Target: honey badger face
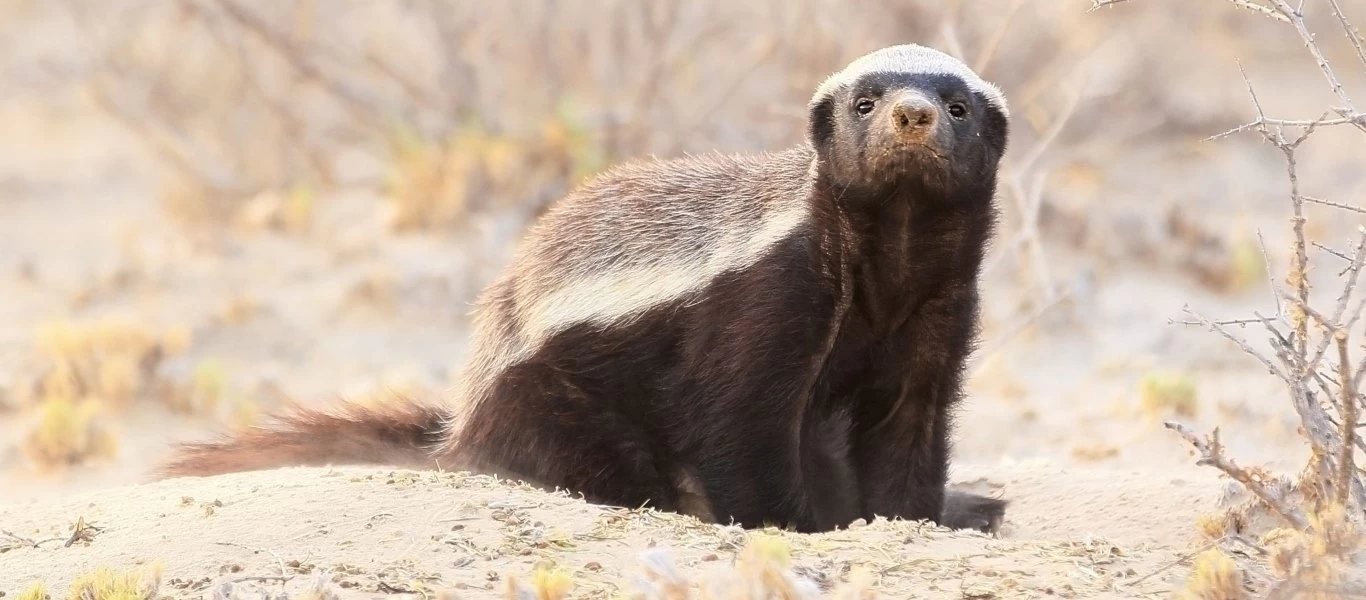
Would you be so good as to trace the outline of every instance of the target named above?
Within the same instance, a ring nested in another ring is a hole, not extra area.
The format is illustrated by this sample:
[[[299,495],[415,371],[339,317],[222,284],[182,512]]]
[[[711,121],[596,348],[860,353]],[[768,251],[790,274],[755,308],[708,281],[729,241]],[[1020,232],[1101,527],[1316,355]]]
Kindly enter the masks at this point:
[[[936,196],[952,197],[964,189],[991,183],[1008,138],[1008,111],[1001,90],[986,82],[959,61],[941,52],[915,45],[888,47],[860,58],[822,83],[810,102],[809,138],[825,171],[836,185],[874,194],[923,185]]]

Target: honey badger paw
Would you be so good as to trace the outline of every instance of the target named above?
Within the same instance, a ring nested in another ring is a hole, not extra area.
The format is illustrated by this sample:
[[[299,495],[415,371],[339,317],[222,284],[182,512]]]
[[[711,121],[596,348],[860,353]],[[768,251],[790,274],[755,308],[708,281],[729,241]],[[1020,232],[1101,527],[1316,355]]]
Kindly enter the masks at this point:
[[[998,532],[1003,521],[1007,501],[965,492],[947,490],[939,523],[946,527],[954,529],[973,529],[994,535]]]

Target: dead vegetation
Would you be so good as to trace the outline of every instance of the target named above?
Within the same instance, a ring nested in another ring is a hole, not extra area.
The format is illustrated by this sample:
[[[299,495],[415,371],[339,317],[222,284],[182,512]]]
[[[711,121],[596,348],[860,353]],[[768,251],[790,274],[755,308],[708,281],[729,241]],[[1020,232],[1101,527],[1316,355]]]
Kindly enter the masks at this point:
[[[1274,118],[1265,113],[1252,80],[1243,72],[1255,119],[1213,137],[1210,141],[1254,132],[1283,156],[1288,176],[1291,237],[1289,268],[1279,281],[1268,264],[1266,273],[1274,301],[1274,311],[1244,319],[1217,320],[1187,309],[1192,320],[1183,323],[1204,327],[1238,345],[1283,384],[1300,422],[1300,434],[1311,449],[1309,463],[1293,479],[1270,474],[1259,468],[1242,466],[1226,453],[1219,427],[1205,437],[1174,421],[1165,423],[1197,451],[1199,464],[1215,467],[1243,486],[1257,501],[1239,511],[1269,510],[1289,528],[1266,533],[1278,541],[1274,551],[1261,550],[1258,557],[1271,560],[1273,581],[1266,594],[1274,598],[1327,597],[1366,592],[1366,583],[1358,569],[1362,547],[1359,529],[1366,518],[1366,493],[1355,451],[1366,446],[1358,434],[1363,398],[1361,382],[1366,375],[1366,356],[1351,357],[1366,350],[1359,325],[1366,308],[1366,297],[1357,288],[1366,254],[1366,226],[1357,226],[1357,238],[1345,249],[1311,239],[1306,203],[1320,204],[1358,215],[1366,214],[1366,207],[1313,197],[1301,177],[1301,149],[1317,131],[1332,127],[1354,128],[1366,135],[1366,113],[1357,108],[1338,76],[1337,68],[1359,69],[1366,75],[1366,54],[1361,35],[1337,0],[1306,5],[1274,0],[1262,4],[1235,0],[1232,4],[1280,22],[1304,47],[1338,102],[1317,117],[1297,119]],[[1188,592],[1199,598],[1240,598],[1243,594],[1233,563],[1214,548],[1197,560]],[[1305,15],[1309,10],[1331,14],[1340,33],[1349,39],[1357,64],[1339,66],[1327,57]],[[1311,250],[1317,249],[1340,262],[1336,290],[1328,292],[1332,302],[1316,302],[1311,283]],[[1250,326],[1266,337],[1269,351],[1254,346],[1239,331]],[[1111,7],[1126,0],[1095,0],[1094,8]],[[1208,532],[1224,529],[1212,523],[1201,525]],[[1244,514],[1233,518],[1244,523],[1252,518]],[[1360,153],[1366,153],[1366,143],[1359,143]]]
[[[241,422],[249,422],[254,416],[253,406],[225,405],[225,377],[220,363],[206,359],[195,364],[187,377],[179,378],[166,375],[165,362],[185,354],[193,340],[188,328],[173,326],[158,330],[126,318],[106,317],[87,321],[55,321],[38,325],[33,341],[40,357],[34,378],[14,387],[17,404],[32,408],[36,416],[22,447],[26,455],[39,469],[53,470],[111,457],[117,450],[117,437],[109,426],[111,414],[127,412],[137,402],[153,401],[174,414],[199,417],[214,416],[226,411]]]

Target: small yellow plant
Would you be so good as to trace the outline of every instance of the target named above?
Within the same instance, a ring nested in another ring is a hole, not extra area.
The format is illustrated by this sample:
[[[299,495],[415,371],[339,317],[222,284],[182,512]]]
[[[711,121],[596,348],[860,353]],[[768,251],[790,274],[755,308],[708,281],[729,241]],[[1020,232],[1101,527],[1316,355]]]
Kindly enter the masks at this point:
[[[300,183],[290,186],[285,196],[280,211],[279,219],[281,228],[290,233],[298,234],[305,233],[311,228],[317,204],[317,191],[311,186]]]
[[[389,226],[395,230],[417,230],[448,226],[464,215],[468,206],[468,181],[473,171],[479,167],[475,162],[480,152],[496,157],[511,152],[498,140],[467,136],[444,145],[429,143],[407,132],[398,132],[393,142],[394,161],[388,179],[388,193],[390,204]]]
[[[117,449],[116,439],[111,433],[98,424],[99,405],[92,401],[74,402],[69,397],[59,397],[47,399],[41,407],[38,425],[28,436],[24,449],[30,460],[43,468],[50,469],[79,464],[88,460],[112,455]]]
[[[531,576],[530,589],[524,588],[515,577],[508,577],[505,598],[509,600],[566,600],[573,587],[572,577],[561,569],[543,566],[536,569]]]
[[[48,596],[45,585],[40,582],[36,582],[27,587],[17,596],[17,600],[47,600]]]
[[[1227,530],[1227,523],[1223,515],[1206,514],[1200,516],[1197,521],[1197,526],[1202,536],[1210,540],[1218,539],[1224,536]]]
[[[1241,534],[1247,527],[1247,520],[1245,514],[1238,510],[1232,510],[1227,512],[1201,515],[1197,521],[1197,526],[1203,536],[1210,540],[1216,540],[1231,534]]]
[[[227,372],[219,361],[212,359],[206,359],[195,365],[192,375],[188,394],[170,399],[172,409],[183,413],[194,414],[205,414],[216,410],[222,401],[227,387]]]
[[[602,167],[604,160],[597,143],[564,109],[545,116],[537,130],[518,134],[497,134],[475,124],[463,128],[446,140],[427,140],[406,130],[399,130],[390,136],[390,149],[394,158],[387,178],[388,226],[395,231],[435,229],[459,224],[494,189],[499,197],[514,198],[524,197],[548,186],[568,186]]]
[[[72,581],[67,600],[151,600],[155,598],[160,587],[162,576],[162,564],[154,563],[145,567],[120,573],[107,568],[101,568],[91,573],[80,575]]]
[[[1186,417],[1194,417],[1198,409],[1196,384],[1189,376],[1172,373],[1153,373],[1144,377],[1140,384],[1140,401],[1143,412],[1149,419],[1159,419],[1171,413]]]
[[[1247,236],[1243,236],[1233,241],[1229,250],[1229,270],[1227,288],[1231,291],[1239,292],[1263,283],[1265,279],[1266,266],[1265,258],[1257,241]]]
[[[63,397],[75,400],[93,398],[118,406],[127,406],[147,384],[147,380],[162,359],[185,351],[190,343],[190,333],[185,327],[173,327],[161,332],[128,320],[107,318],[85,323],[58,321],[38,325],[35,337],[36,347],[49,363],[48,371],[41,383],[42,398]]]
[[[1232,559],[1216,548],[1211,548],[1197,556],[1185,589],[1181,597],[1191,600],[1240,600],[1247,597],[1242,584],[1242,574]]]

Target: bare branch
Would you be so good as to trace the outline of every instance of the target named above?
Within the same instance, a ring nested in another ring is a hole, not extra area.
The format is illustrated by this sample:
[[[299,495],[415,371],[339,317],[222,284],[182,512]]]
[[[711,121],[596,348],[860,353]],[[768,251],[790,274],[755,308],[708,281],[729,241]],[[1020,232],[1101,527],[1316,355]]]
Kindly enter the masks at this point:
[[[1295,143],[1287,144],[1279,135],[1273,140],[1269,135],[1267,139],[1281,149],[1286,159],[1288,175],[1291,189],[1293,245],[1293,259],[1287,283],[1295,289],[1300,307],[1309,306],[1309,290],[1307,273],[1308,263],[1304,226],[1306,221],[1303,211],[1304,202],[1300,190],[1295,152],[1295,147],[1310,135],[1312,126]],[[1298,355],[1303,356],[1308,344],[1307,322],[1302,316],[1292,315],[1292,320],[1295,327],[1295,344]]]
[[[1318,242],[1311,242],[1313,246],[1330,254],[1336,257],[1344,260],[1350,263],[1353,259],[1349,256],[1341,252],[1331,248]],[[1346,270],[1339,274],[1345,274]]]
[[[1213,325],[1222,326],[1237,326],[1242,327],[1252,324],[1259,324],[1277,321],[1274,318],[1260,317],[1251,318],[1219,320],[1210,321]],[[1203,322],[1190,320],[1182,321],[1169,320],[1169,324],[1192,325],[1206,325]]]
[[[1283,22],[1290,22],[1287,18],[1266,6],[1255,3],[1248,0],[1227,0],[1232,4],[1240,8],[1246,9],[1276,20]],[[1092,0],[1092,6],[1088,12],[1111,6],[1127,2],[1130,0]]]
[[[1351,211],[1366,214],[1366,208],[1334,202],[1311,196],[1303,196],[1303,200],[1313,203]]]
[[[1361,62],[1363,67],[1366,67],[1366,46],[1360,34],[1348,20],[1340,5],[1338,0],[1328,0],[1333,13],[1343,28],[1346,36],[1354,48],[1357,58]]]
[[[1180,435],[1202,455],[1196,464],[1203,466],[1213,466],[1240,483],[1290,524],[1302,532],[1312,530],[1302,510],[1286,504],[1283,497],[1273,493],[1264,485],[1223,453],[1223,447],[1219,439],[1219,428],[1214,429],[1212,433],[1206,440],[1201,440],[1192,430],[1178,423],[1169,421],[1163,424]]]
[[[1354,476],[1354,445],[1352,441],[1356,439],[1355,427],[1359,413],[1359,407],[1352,378],[1347,344],[1348,336],[1346,331],[1339,329],[1334,334],[1339,355],[1339,381],[1341,393],[1339,410],[1342,418],[1341,430],[1342,440],[1338,462],[1338,476],[1335,482],[1338,503],[1344,507],[1347,506]]]
[[[1333,92],[1342,103],[1345,111],[1352,114],[1358,114],[1350,97],[1331,66],[1307,25],[1300,10],[1293,8],[1284,0],[1270,0],[1275,8],[1290,20],[1308,50],[1315,60],[1320,70]],[[1366,132],[1366,121],[1353,123],[1361,131]]]
[[[1305,301],[1295,298],[1289,298],[1298,303],[1297,308],[1317,321],[1331,333],[1341,328],[1352,296],[1359,279],[1360,272],[1366,257],[1366,227],[1359,228],[1360,238],[1356,246],[1351,263],[1345,272],[1346,278],[1343,289],[1338,297],[1331,317],[1325,317],[1314,310]],[[1326,335],[1317,344],[1311,359],[1301,366],[1304,370],[1302,375],[1307,376],[1314,371],[1332,342],[1332,335]],[[1302,319],[1301,327],[1302,331],[1307,328],[1307,319]],[[1305,357],[1302,350],[1298,356]]]
[[[1257,234],[1260,250],[1262,254],[1269,287],[1276,304],[1276,314],[1277,318],[1284,318],[1285,314],[1280,296],[1277,292],[1278,288],[1272,269],[1272,264],[1262,232],[1258,229]]]
[[[1322,127],[1344,125],[1350,125],[1359,126],[1366,123],[1366,113],[1351,113],[1337,118],[1326,118],[1311,120],[1293,120],[1262,118],[1239,126],[1221,133],[1210,136],[1203,140],[1212,141],[1224,138],[1242,132],[1258,129],[1265,126],[1286,127]]]
[[[1354,251],[1353,258],[1347,270],[1343,273],[1347,278],[1343,290],[1338,297],[1333,318],[1335,324],[1341,323],[1346,313],[1350,300],[1359,281],[1361,269],[1366,263],[1366,227],[1359,225],[1358,230],[1360,238]]]
[[[213,0],[226,15],[271,48],[304,79],[316,82],[331,95],[339,99],[344,107],[359,121],[379,130],[383,129],[379,122],[382,111],[377,110],[373,102],[347,84],[328,75],[301,52],[292,41],[232,0]],[[181,5],[204,16],[207,9],[192,0],[182,0]]]
[[[1361,361],[1354,372],[1352,380],[1353,384],[1359,386],[1361,381],[1366,380],[1366,356]],[[1356,392],[1360,390],[1352,390]]]
[[[1239,346],[1244,352],[1253,357],[1263,364],[1269,372],[1286,382],[1290,383],[1289,377],[1260,352],[1252,348],[1246,341],[1231,333],[1226,328],[1195,312],[1187,306],[1182,310],[1195,319],[1199,324],[1204,326],[1211,331],[1219,334]],[[1257,322],[1265,322],[1265,319],[1261,319]]]

